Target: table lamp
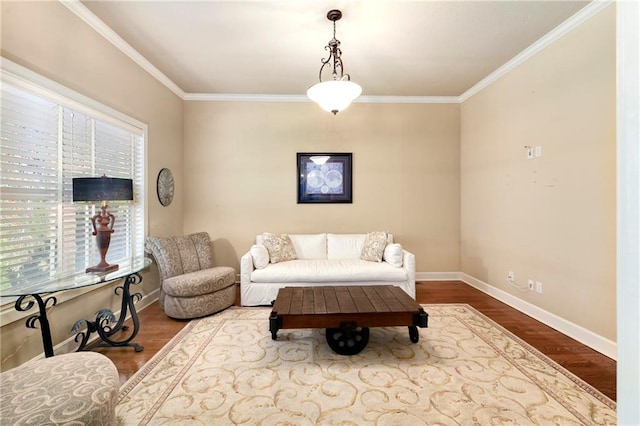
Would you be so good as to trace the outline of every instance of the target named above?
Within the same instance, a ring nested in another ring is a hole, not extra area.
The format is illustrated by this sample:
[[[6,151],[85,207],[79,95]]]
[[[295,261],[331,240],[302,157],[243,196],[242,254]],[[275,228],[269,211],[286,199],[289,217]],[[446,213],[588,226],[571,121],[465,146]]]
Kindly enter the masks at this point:
[[[107,211],[107,201],[133,200],[133,182],[131,179],[115,178],[109,178],[104,175],[100,177],[78,178],[73,178],[73,202],[82,201],[88,202],[93,201],[101,201],[101,210],[92,217],[93,233],[96,237],[97,246],[100,253],[100,263],[86,269],[86,273],[105,273],[117,270],[119,266],[116,264],[108,264],[106,261],[106,256],[110,243],[111,235],[114,231],[115,216]]]

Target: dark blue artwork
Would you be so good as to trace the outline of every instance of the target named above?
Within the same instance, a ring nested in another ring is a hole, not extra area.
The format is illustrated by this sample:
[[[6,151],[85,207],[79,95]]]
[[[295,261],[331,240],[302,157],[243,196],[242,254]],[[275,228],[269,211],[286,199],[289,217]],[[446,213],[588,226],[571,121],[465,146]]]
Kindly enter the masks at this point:
[[[344,167],[343,163],[331,163],[319,165],[312,162],[306,164],[306,192],[309,194],[344,194],[344,181],[343,177],[344,171]]]

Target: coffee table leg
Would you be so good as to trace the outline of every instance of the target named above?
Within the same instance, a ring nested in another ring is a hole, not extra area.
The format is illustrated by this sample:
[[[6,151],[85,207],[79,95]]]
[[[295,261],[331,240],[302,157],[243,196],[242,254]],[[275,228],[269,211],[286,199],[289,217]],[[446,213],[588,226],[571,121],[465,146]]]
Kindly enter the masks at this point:
[[[270,316],[269,319],[269,329],[271,333],[272,337],[272,340],[277,340],[277,333],[280,328],[282,324],[282,321],[280,317],[278,317],[277,312],[272,311]]]

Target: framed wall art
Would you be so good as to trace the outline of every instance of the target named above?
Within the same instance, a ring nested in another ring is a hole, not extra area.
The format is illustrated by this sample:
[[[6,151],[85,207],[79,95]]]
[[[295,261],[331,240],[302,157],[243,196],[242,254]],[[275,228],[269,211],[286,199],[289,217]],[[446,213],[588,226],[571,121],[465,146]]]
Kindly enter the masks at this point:
[[[297,203],[352,203],[352,153],[297,153]]]

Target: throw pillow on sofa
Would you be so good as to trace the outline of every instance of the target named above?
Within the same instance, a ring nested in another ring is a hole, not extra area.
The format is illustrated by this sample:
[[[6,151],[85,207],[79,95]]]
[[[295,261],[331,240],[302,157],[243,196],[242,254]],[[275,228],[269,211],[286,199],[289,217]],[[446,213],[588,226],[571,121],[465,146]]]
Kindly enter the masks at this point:
[[[384,250],[383,256],[383,260],[393,266],[398,268],[402,267],[403,259],[403,249],[400,243],[391,243],[386,246]]]
[[[250,250],[251,255],[253,260],[254,267],[257,269],[261,269],[265,268],[268,264],[270,259],[269,257],[269,253],[267,249],[264,245],[253,245]]]
[[[387,232],[383,231],[377,231],[375,232],[371,232],[367,234],[365,240],[361,255],[361,259],[368,261],[381,262],[383,257],[384,251],[387,244]]]
[[[290,238],[287,234],[278,234],[264,233],[262,242],[269,254],[270,262],[275,264],[275,263],[297,259],[295,249]]]

